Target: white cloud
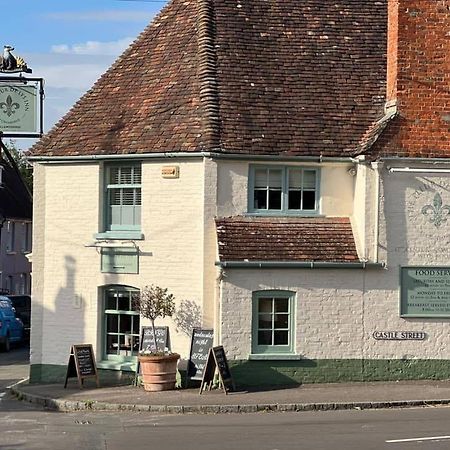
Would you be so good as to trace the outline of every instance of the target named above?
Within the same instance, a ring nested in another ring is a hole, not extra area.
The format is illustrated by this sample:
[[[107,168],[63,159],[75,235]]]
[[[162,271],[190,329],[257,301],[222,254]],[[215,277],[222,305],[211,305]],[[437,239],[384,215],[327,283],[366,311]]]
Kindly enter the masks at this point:
[[[52,45],[51,49],[52,53],[83,55],[111,55],[116,56],[123,52],[130,44],[134,40],[130,36],[116,41],[105,42],[97,41],[88,41],[84,43],[80,43],[71,45],[64,44]]]
[[[104,10],[106,11],[68,12],[59,12],[44,14],[42,17],[46,19],[62,21],[98,21],[121,22],[149,22],[154,17],[154,13],[147,11],[135,11],[113,10]]]

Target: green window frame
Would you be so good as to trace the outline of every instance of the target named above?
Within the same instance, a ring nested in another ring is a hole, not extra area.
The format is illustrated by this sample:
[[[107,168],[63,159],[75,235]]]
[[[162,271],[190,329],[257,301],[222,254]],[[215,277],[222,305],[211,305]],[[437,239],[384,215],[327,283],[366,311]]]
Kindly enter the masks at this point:
[[[139,312],[134,309],[132,302],[133,296],[140,291],[136,288],[120,285],[110,285],[103,288],[103,360],[122,362],[136,362],[139,349],[140,317]]]
[[[277,166],[251,165],[249,175],[249,200],[248,209],[250,213],[271,214],[316,215],[319,211],[319,200],[320,170],[314,167],[298,166]]]
[[[290,354],[294,353],[295,343],[294,344],[295,330],[295,293],[288,291],[258,291],[253,293],[252,306],[252,353],[255,354]]]
[[[139,231],[141,228],[141,200],[142,178],[142,165],[139,163],[125,163],[118,165],[119,164],[107,165],[105,168],[105,227],[106,231]]]

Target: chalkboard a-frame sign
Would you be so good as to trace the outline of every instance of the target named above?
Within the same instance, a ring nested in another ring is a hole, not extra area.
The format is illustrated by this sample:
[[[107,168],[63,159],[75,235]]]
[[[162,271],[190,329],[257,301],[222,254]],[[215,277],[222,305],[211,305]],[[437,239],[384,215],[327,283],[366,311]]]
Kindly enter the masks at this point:
[[[213,347],[214,331],[215,330],[211,329],[193,328],[192,334],[187,374],[187,383],[191,380],[196,380],[201,381],[203,378],[209,351]]]
[[[213,382],[216,369],[219,375],[219,383],[223,388],[226,395],[230,390],[235,390],[235,386],[232,377],[231,373],[223,346],[217,346],[209,349],[208,357],[199,392],[200,395],[204,389],[209,389],[210,391]]]
[[[67,383],[69,378],[77,377],[78,381],[79,387],[83,389],[83,383],[85,378],[95,378],[97,387],[99,387],[99,383],[97,370],[92,344],[78,344],[71,347],[64,388],[67,388]]]

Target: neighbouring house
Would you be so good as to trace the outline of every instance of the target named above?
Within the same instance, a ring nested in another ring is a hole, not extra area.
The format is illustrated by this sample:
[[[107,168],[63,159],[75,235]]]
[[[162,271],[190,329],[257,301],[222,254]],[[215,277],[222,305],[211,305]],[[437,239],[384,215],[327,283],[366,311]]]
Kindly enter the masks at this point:
[[[350,380],[384,380],[449,377],[450,363],[450,87],[449,9],[447,0],[320,1],[316,0],[172,0],[127,50],[48,134],[31,149],[34,172],[33,327],[31,341],[31,381],[50,381],[64,378],[70,345],[85,342],[93,344],[100,369],[122,371],[133,370],[141,320],[130,304],[133,293],[149,283],[166,287],[175,295],[184,323],[169,320],[172,348],[186,358],[189,351],[189,328],[197,324],[215,329],[215,343],[224,345],[237,384],[251,385]]]
[[[31,252],[32,239],[32,198],[13,160],[6,155],[4,149],[0,149],[0,292],[6,294],[31,294],[31,265],[26,256]]]

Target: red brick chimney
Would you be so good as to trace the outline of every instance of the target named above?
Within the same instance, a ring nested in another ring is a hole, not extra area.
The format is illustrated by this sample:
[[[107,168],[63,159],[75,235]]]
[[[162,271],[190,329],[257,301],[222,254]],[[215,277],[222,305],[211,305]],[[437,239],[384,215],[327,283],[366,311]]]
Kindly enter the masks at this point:
[[[384,139],[385,151],[401,153],[406,156],[437,157],[450,157],[450,0],[388,0],[388,46],[387,91],[386,95],[388,106],[396,102],[399,117],[388,132],[389,142]]]

